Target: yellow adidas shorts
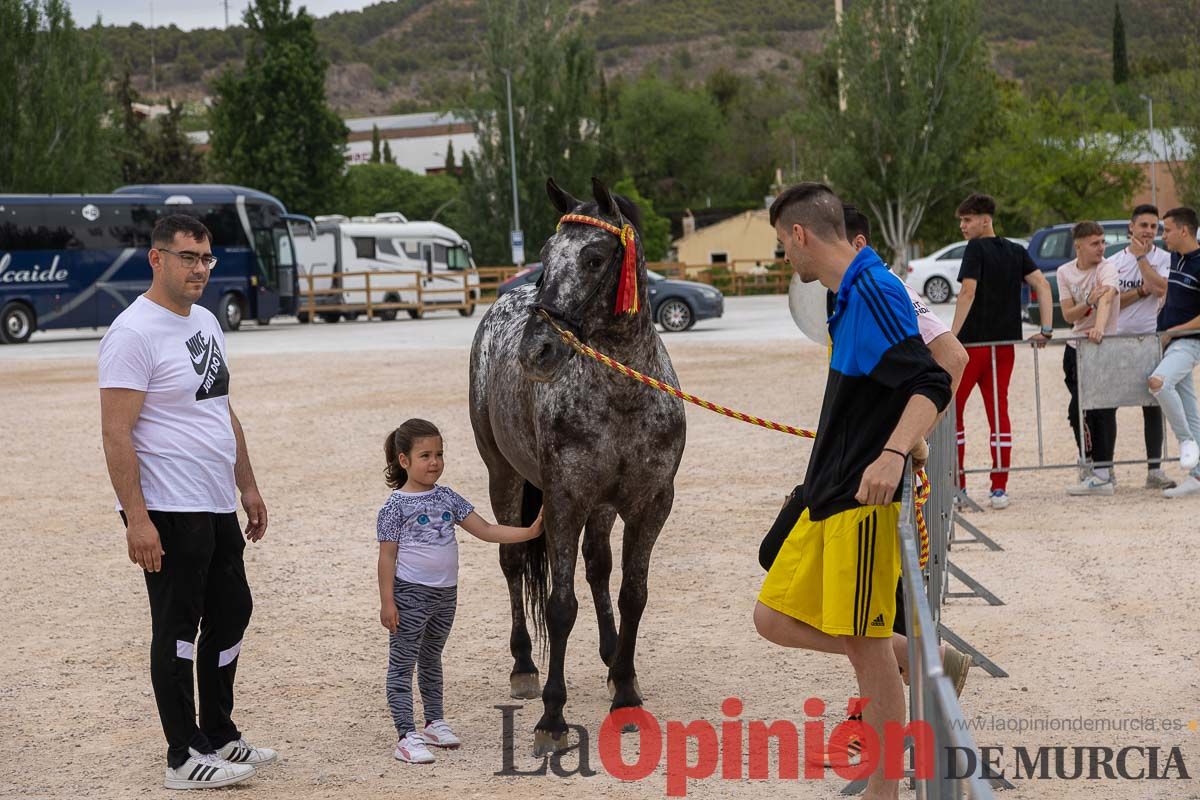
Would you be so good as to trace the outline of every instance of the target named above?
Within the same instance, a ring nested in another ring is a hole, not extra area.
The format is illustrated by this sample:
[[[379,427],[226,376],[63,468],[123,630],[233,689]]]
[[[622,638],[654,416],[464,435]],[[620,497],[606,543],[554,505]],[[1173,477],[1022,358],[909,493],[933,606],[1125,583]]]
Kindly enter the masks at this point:
[[[764,582],[758,598],[764,605],[830,634],[883,638],[891,636],[896,609],[895,590],[900,573],[900,562],[898,534],[899,502],[888,505],[853,508],[817,522],[810,520],[808,509],[804,511],[784,542]]]

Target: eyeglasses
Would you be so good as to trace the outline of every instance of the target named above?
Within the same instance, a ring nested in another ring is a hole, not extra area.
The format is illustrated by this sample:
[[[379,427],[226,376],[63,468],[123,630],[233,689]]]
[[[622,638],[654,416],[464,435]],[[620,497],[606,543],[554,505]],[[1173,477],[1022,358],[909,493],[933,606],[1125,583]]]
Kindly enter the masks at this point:
[[[163,248],[155,248],[161,252],[165,252],[174,255],[179,258],[187,269],[193,269],[199,264],[203,264],[206,269],[210,271],[214,268],[217,262],[217,258],[210,254],[201,254],[189,251],[178,252]]]

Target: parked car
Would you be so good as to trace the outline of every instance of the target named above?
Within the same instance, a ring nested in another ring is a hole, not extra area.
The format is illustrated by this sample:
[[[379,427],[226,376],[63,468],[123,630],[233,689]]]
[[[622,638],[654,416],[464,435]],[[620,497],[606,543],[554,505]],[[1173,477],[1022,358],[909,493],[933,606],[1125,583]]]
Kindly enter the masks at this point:
[[[667,278],[652,271],[648,271],[649,283],[648,289],[652,317],[666,332],[680,332],[690,328],[698,321],[723,316],[724,299],[720,290],[706,284]],[[497,292],[498,297],[520,286],[536,283],[542,275],[542,264],[534,263],[499,285]]]
[[[967,241],[961,241],[946,246],[925,257],[913,260],[909,263],[906,281],[914,290],[923,295],[932,303],[943,303],[951,301],[959,292],[960,285],[957,279],[960,270],[962,258],[967,246]],[[1009,240],[1024,247],[1029,246],[1026,240],[1009,237]]]
[[[1030,240],[1029,251],[1034,263],[1040,268],[1050,284],[1054,307],[1053,318],[1053,327],[1069,327],[1062,315],[1059,302],[1056,272],[1060,265],[1074,259],[1074,247],[1071,233],[1074,223],[1062,223],[1041,229],[1033,234]],[[1103,228],[1106,245],[1105,257],[1120,251],[1129,243],[1129,222],[1125,220],[1107,220],[1099,222]],[[1025,310],[1026,321],[1035,325],[1041,324],[1036,294],[1032,292]]]

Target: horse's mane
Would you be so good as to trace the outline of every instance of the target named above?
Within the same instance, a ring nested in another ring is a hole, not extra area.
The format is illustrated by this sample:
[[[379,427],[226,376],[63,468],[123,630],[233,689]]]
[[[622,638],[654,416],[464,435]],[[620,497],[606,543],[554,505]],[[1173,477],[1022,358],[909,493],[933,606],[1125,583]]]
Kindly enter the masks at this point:
[[[641,213],[637,205],[624,196],[613,193],[613,197],[623,217],[632,225],[639,236],[642,235]]]

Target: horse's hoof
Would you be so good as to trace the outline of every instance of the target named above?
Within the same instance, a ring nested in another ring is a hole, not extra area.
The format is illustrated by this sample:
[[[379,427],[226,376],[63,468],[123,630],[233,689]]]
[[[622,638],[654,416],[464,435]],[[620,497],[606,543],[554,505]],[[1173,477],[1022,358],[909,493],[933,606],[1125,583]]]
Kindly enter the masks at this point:
[[[616,696],[616,688],[614,680],[610,678],[607,681],[607,688],[610,696],[610,700],[615,700]],[[643,697],[636,675],[633,680],[633,689],[640,701]]]
[[[556,736],[547,731],[535,730],[534,748],[533,755],[538,757],[568,750],[568,732],[564,731]]]
[[[513,699],[535,699],[542,695],[538,673],[515,673],[510,676],[510,694]]]

